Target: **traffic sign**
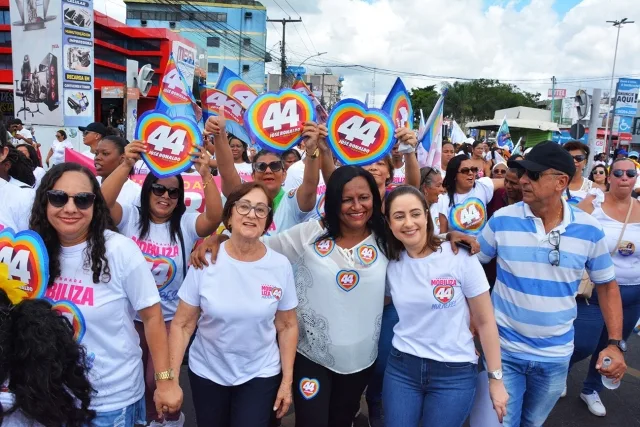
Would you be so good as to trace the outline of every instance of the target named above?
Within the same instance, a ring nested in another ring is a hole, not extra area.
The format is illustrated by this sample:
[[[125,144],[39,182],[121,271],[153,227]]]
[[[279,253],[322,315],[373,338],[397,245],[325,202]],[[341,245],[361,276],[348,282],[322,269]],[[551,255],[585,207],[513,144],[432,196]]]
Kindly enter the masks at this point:
[[[579,124],[575,124],[571,126],[570,131],[570,135],[573,139],[578,140],[582,138],[584,136],[585,132],[585,128],[583,125]]]

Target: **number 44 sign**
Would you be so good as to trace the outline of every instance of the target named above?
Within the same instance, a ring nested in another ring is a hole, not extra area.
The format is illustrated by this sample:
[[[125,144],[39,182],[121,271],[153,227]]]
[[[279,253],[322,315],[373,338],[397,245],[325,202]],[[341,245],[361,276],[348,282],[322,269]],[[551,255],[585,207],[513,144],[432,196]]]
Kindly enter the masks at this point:
[[[375,162],[389,153],[393,147],[395,127],[389,113],[379,109],[369,109],[360,101],[353,99],[344,99],[336,104],[330,114],[327,123],[329,144],[334,154],[343,165],[367,165]]]
[[[202,134],[197,125],[193,120],[186,118],[171,118],[151,110],[141,116],[136,127],[135,138],[146,142],[150,149],[141,156],[153,174],[160,178],[164,178],[177,175],[191,168],[194,146],[203,146]]]
[[[7,277],[0,278],[0,280],[18,281],[24,284],[19,288],[26,293],[22,296],[29,299],[42,298],[45,294],[49,278],[49,259],[45,244],[38,234],[30,230],[15,233],[10,227],[0,232],[0,264],[4,264],[7,268]]]

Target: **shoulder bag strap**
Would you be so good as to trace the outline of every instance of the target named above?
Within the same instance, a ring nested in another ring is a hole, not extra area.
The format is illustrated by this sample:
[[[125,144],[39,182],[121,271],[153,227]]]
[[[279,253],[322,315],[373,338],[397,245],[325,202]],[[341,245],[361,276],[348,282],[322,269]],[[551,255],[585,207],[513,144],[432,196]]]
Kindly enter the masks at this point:
[[[612,250],[611,255],[613,255],[618,247],[622,239],[632,211],[634,202],[633,198],[632,197],[630,204],[620,235],[616,244],[614,247],[613,252]]]

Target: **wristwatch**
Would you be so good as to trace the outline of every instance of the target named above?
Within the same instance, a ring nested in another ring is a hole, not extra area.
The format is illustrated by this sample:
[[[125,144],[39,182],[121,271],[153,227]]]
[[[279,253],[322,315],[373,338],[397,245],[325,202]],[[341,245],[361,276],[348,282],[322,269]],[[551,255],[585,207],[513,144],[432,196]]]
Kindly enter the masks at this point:
[[[169,369],[161,372],[155,373],[155,379],[156,381],[165,380],[173,380],[174,378],[174,373],[172,368]]]
[[[503,374],[502,369],[500,369],[493,371],[487,371],[489,379],[501,380],[503,378]]]
[[[619,348],[622,353],[623,351],[623,353],[627,351],[627,346],[626,341],[622,340],[619,340],[609,339],[607,343],[608,346],[613,345]]]

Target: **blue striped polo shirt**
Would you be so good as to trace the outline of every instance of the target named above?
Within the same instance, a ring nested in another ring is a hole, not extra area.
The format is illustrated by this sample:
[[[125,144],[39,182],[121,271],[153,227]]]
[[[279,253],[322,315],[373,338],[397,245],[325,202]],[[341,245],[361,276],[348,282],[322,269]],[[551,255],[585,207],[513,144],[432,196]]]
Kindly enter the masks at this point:
[[[525,360],[547,362],[564,362],[569,360],[572,354],[574,333],[573,322],[577,314],[575,297],[585,268],[595,285],[607,283],[615,279],[614,267],[606,245],[603,229],[593,217],[563,201],[564,211],[563,221],[554,230],[560,231],[560,265],[555,267],[549,263],[549,253],[555,248],[549,241],[550,234],[546,233],[541,219],[535,216],[527,204],[520,202],[498,210],[487,223],[478,239],[481,249],[478,256],[483,263],[489,262],[493,257],[497,257],[497,278],[492,296],[503,355]]]

